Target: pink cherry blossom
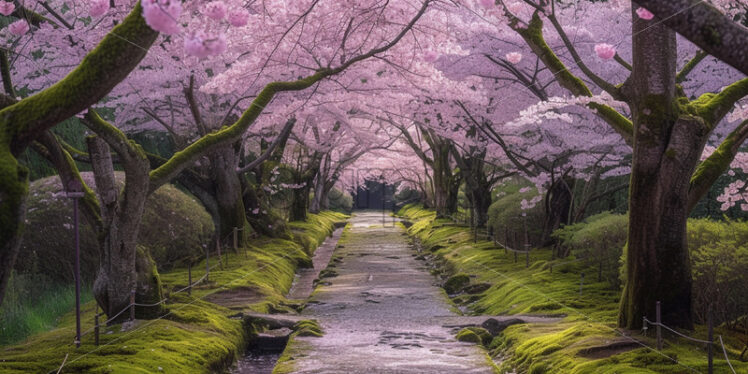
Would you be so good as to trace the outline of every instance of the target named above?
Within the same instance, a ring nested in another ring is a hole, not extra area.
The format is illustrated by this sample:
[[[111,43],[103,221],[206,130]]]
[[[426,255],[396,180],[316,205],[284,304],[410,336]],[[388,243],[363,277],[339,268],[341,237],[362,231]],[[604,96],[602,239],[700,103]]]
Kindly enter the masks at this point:
[[[227,50],[227,44],[225,35],[221,34],[216,35],[214,34],[207,34],[203,32],[198,32],[185,37],[184,42],[184,46],[185,52],[189,55],[201,58],[205,58],[219,55]]]
[[[180,31],[178,23],[178,19],[181,13],[182,9],[181,1],[177,0],[145,0],[142,2],[143,10],[143,16],[146,22],[153,30],[161,32],[165,34],[175,34]]]
[[[5,1],[0,1],[0,14],[4,15],[5,16],[9,16],[14,11],[15,7],[14,3]]]
[[[495,6],[495,1],[493,0],[480,0],[480,3],[482,7],[489,8]]]
[[[92,0],[90,4],[89,13],[90,17],[99,17],[105,14],[109,10],[110,4],[109,0]]]
[[[654,14],[642,7],[639,7],[636,11],[636,12],[639,17],[640,18],[644,20],[650,20],[654,18]]]
[[[513,64],[515,64],[519,63],[522,59],[522,54],[518,52],[511,52],[506,54],[506,59]]]
[[[201,12],[208,17],[214,20],[222,20],[226,15],[226,5],[221,1],[213,1],[206,4]]]
[[[613,58],[616,54],[616,52],[615,47],[609,44],[603,43],[595,45],[594,49],[598,56],[599,57],[604,60],[609,60]]]
[[[247,25],[250,14],[247,10],[242,8],[243,9],[237,9],[230,12],[228,16],[228,20],[231,25],[235,27],[241,27]]]
[[[424,55],[423,57],[424,61],[431,63],[437,60],[439,56],[439,55],[437,52],[433,51],[427,51]]]
[[[28,23],[24,20],[18,20],[8,25],[8,29],[11,34],[18,36],[23,35],[29,31],[30,27]]]

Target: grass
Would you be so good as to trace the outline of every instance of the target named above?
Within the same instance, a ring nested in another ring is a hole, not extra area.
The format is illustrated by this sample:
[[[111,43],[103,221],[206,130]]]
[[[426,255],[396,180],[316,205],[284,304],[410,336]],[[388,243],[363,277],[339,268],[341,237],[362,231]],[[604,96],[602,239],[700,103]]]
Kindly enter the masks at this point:
[[[12,344],[22,340],[34,334],[49,330],[57,326],[59,318],[70,311],[75,302],[75,290],[74,285],[63,285],[44,280],[38,276],[34,277],[12,274],[4,302],[0,308],[0,345]],[[81,294],[82,303],[86,303],[93,299],[90,289],[84,288]]]
[[[691,344],[681,339],[667,338],[664,351],[658,352],[642,347],[616,354],[613,350],[602,357],[591,357],[590,352],[617,341],[632,341],[623,337],[616,327],[620,291],[612,288],[608,282],[597,282],[595,265],[581,261],[571,262],[567,259],[551,260],[551,249],[533,249],[530,258],[530,266],[526,268],[524,258],[521,254],[516,262],[512,252],[507,252],[488,241],[474,242],[469,228],[456,226],[449,220],[437,219],[434,213],[413,205],[404,207],[400,214],[414,222],[409,231],[442,268],[445,278],[457,274],[468,274],[472,283],[488,283],[492,286],[467,305],[475,314],[496,315],[530,314],[541,315],[566,315],[561,322],[555,323],[514,325],[506,329],[488,345],[493,356],[499,358],[501,371],[536,374],[549,373],[638,373],[674,373],[707,372],[707,355],[703,345]],[[748,373],[748,363],[737,360],[745,337],[719,326],[714,333],[723,335],[733,365],[738,373]],[[719,351],[715,358],[715,373],[730,372]],[[654,347],[653,338],[640,336],[638,332],[630,332],[642,344]],[[698,326],[696,331],[688,334],[705,340],[704,326]],[[579,292],[581,273],[587,273],[581,296]],[[454,300],[472,300],[458,297]]]
[[[341,214],[325,212],[319,215],[310,215],[310,221],[294,233],[294,240],[262,238],[254,241],[246,254],[242,251],[229,254],[228,265],[211,271],[210,282],[195,287],[191,296],[185,293],[168,294],[172,290],[187,284],[187,269],[181,267],[161,275],[168,301],[166,305],[167,313],[162,319],[137,321],[133,329],[124,332],[121,324],[103,328],[100,346],[96,347],[90,334],[83,337],[81,348],[75,349],[73,342],[74,314],[70,313],[63,315],[56,329],[35,335],[21,343],[0,348],[0,373],[37,373],[56,372],[67,356],[63,373],[206,373],[224,370],[243,352],[247,342],[259,327],[245,325],[236,315],[238,310],[224,307],[208,301],[210,295],[233,289],[253,290],[255,296],[237,308],[265,312],[287,308],[283,297],[290,287],[297,267],[307,265],[314,249],[304,244],[317,242],[331,233],[335,222],[347,218]],[[84,331],[92,328],[95,303],[84,304],[82,318]],[[204,263],[193,268],[193,280],[203,276]]]

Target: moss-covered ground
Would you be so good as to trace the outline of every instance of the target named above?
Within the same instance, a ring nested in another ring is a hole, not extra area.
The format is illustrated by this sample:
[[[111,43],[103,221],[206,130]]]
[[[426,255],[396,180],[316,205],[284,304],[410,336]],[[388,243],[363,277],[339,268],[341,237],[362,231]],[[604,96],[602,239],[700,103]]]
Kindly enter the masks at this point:
[[[620,331],[616,327],[620,290],[612,289],[608,281],[598,282],[594,265],[568,258],[553,261],[551,249],[533,249],[530,258],[530,266],[526,268],[524,256],[520,255],[516,262],[513,252],[507,252],[490,241],[480,240],[475,242],[469,227],[458,226],[446,219],[437,219],[434,213],[416,206],[406,206],[399,213],[414,224],[407,230],[420,244],[425,252],[432,255],[445,279],[456,274],[468,274],[473,284],[488,283],[493,286],[477,295],[453,295],[455,301],[476,314],[497,315],[532,314],[566,316],[560,323],[522,324],[510,326],[487,345],[503,372],[510,372],[538,374],[545,373],[638,373],[678,373],[707,372],[706,346],[667,336],[663,351],[654,351],[653,328],[645,337],[638,331]],[[715,335],[722,335],[732,363],[737,373],[748,373],[748,363],[737,360],[747,338],[721,326],[715,329]],[[714,362],[714,373],[731,373],[718,345]],[[698,325],[696,331],[687,334],[702,339],[706,339],[706,328]],[[580,294],[581,273],[587,274]],[[631,346],[625,347],[610,344],[618,342]]]
[[[36,335],[19,344],[0,348],[0,373],[39,373],[56,372],[65,360],[62,373],[201,373],[218,371],[228,367],[243,350],[256,327],[243,325],[240,318],[232,318],[238,311],[206,301],[213,295],[231,289],[252,290],[252,297],[245,308],[262,312],[286,308],[284,297],[292,283],[297,267],[308,265],[314,249],[331,233],[336,222],[342,221],[347,217],[338,213],[325,212],[311,216],[307,222],[290,224],[295,228],[293,240],[262,238],[253,240],[247,250],[228,254],[228,262],[222,267],[216,267],[210,272],[209,281],[194,287],[191,294],[172,292],[187,285],[187,268],[179,268],[162,275],[167,313],[160,319],[137,321],[131,329],[122,332],[122,324],[102,328],[100,346],[95,346],[93,333],[83,336],[81,348],[76,349],[73,343],[75,322],[74,313],[66,314],[54,330]],[[84,332],[94,326],[95,303],[88,303],[83,306],[82,319]],[[205,262],[193,266],[193,281],[205,275]],[[301,330],[315,332],[310,327]]]

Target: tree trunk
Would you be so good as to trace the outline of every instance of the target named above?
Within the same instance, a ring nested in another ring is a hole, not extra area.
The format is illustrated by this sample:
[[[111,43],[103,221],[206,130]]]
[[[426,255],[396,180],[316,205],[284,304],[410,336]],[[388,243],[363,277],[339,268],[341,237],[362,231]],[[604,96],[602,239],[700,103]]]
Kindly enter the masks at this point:
[[[238,164],[238,155],[237,150],[232,147],[224,147],[213,154],[210,158],[213,171],[213,183],[215,187],[215,197],[217,205],[219,217],[218,221],[219,225],[216,229],[217,236],[223,240],[230,240],[233,234],[233,230],[237,228],[241,230],[238,236],[238,244],[240,247],[244,245],[248,236],[248,225],[243,201],[241,181],[236,171]]]
[[[542,241],[545,246],[552,244],[551,234],[563,224],[569,224],[569,217],[572,201],[572,194],[566,182],[561,177],[552,184],[547,193],[546,198],[546,211],[543,235]]]
[[[488,211],[492,201],[490,187],[484,184],[480,184],[476,187],[471,188],[468,186],[471,190],[471,197],[473,208],[475,223],[477,227],[485,227],[488,220]]]
[[[0,305],[1,305],[20,246],[24,227],[26,208],[25,204],[28,192],[28,170],[17,162],[16,158],[12,155],[7,146],[0,149],[0,277]]]
[[[115,181],[112,160],[108,144],[98,137],[91,137],[87,139],[104,222],[104,231],[100,236],[102,259],[93,288],[95,298],[106,314],[112,318],[130,305],[130,293],[135,290],[135,302],[141,304],[156,304],[162,299],[161,286],[155,264],[145,249],[137,247],[137,238],[149,187],[149,164],[146,158],[135,161],[127,161],[126,170],[126,183],[123,193],[120,194]],[[162,304],[153,306],[136,308],[136,318],[154,318],[161,314],[163,308]],[[122,313],[111,322],[118,322],[127,319],[130,314]]]
[[[321,172],[317,176],[315,182],[314,193],[314,197],[311,202],[309,208],[309,212],[314,213],[319,213],[321,209],[323,198],[324,198],[325,182]]]
[[[307,219],[307,215],[309,199],[309,195],[310,189],[307,185],[303,187],[294,189],[293,192],[293,200],[290,213],[289,221],[304,221]]]
[[[635,132],[629,202],[629,222],[626,276],[619,317],[619,326],[631,329],[640,329],[643,317],[654,318],[656,301],[662,302],[662,322],[671,327],[692,328],[691,288],[692,284],[689,255],[686,240],[686,223],[688,215],[688,198],[689,182],[702,151],[709,132],[703,121],[695,116],[679,115],[675,92],[676,35],[663,25],[633,17],[633,70],[629,89]]]

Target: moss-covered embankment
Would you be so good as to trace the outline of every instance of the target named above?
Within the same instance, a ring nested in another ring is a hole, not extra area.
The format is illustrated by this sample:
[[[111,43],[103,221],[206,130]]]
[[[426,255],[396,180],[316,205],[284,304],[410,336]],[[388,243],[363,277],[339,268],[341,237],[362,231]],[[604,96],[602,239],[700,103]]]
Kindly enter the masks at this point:
[[[704,346],[668,337],[663,350],[659,352],[643,346],[655,347],[652,330],[647,338],[636,332],[628,332],[635,340],[625,337],[616,327],[620,291],[612,288],[607,281],[597,282],[595,265],[571,259],[552,260],[551,249],[533,249],[530,258],[530,266],[526,268],[523,255],[516,264],[514,255],[488,241],[474,242],[470,228],[456,225],[449,220],[437,218],[433,212],[411,205],[402,209],[399,214],[413,223],[408,232],[420,245],[426,256],[436,264],[446,284],[452,287],[458,282],[449,280],[457,274],[456,280],[466,274],[479,292],[458,292],[451,298],[475,314],[492,315],[537,314],[561,314],[567,316],[557,323],[511,325],[485,345],[494,357],[500,358],[500,369],[505,372],[540,374],[545,373],[638,373],[670,373],[707,372],[707,354]],[[738,373],[748,373],[748,363],[737,360],[746,338],[719,326],[714,333],[722,335],[733,365]],[[718,345],[715,357],[715,373],[726,373],[730,371]],[[705,329],[700,325],[696,331],[688,334],[703,339],[707,338]],[[582,272],[588,274],[580,292],[580,280]]]
[[[73,343],[75,322],[73,313],[64,316],[56,329],[32,337],[20,344],[0,348],[0,373],[37,373],[56,372],[65,360],[63,373],[202,373],[218,371],[230,366],[237,356],[243,353],[247,342],[262,327],[245,323],[238,317],[240,309],[264,313],[290,308],[284,297],[290,288],[298,266],[308,266],[313,252],[333,230],[336,224],[348,218],[340,213],[324,212],[317,215],[310,215],[306,223],[292,223],[294,240],[260,238],[252,241],[246,252],[230,253],[226,265],[212,269],[208,280],[195,287],[190,295],[184,292],[178,294],[169,292],[185,287],[188,283],[188,272],[186,268],[178,268],[162,275],[167,312],[161,319],[137,321],[131,328],[123,330],[123,325],[114,325],[102,329],[100,345],[95,346],[92,332],[82,338],[82,346],[76,350]],[[228,308],[206,300],[212,300],[221,303],[221,294],[240,294],[247,301],[244,305],[234,302]],[[83,331],[93,328],[95,303],[83,305]],[[194,265],[192,270],[193,282],[205,274],[205,262]]]

